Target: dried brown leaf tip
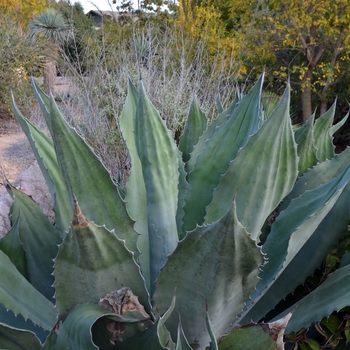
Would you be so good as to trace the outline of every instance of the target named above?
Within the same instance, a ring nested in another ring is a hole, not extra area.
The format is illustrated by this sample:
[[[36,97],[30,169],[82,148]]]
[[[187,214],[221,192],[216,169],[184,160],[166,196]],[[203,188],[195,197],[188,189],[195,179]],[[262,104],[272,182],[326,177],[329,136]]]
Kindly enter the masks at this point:
[[[82,213],[82,212],[79,206],[78,202],[76,198],[74,198],[74,208],[73,223],[72,221],[73,226],[78,226],[82,228],[84,228],[88,227],[90,223]]]
[[[149,320],[150,316],[146,312],[143,306],[139,302],[137,297],[132,292],[129,287],[125,287],[107,294],[104,298],[100,299],[98,305],[103,307],[106,309],[119,315],[122,315],[130,311],[135,311],[141,314],[143,320]],[[109,332],[111,332],[110,342],[114,345],[118,342],[123,342],[123,335],[125,331],[123,323],[117,322],[109,319],[105,319],[106,326]]]
[[[146,312],[143,306],[138,302],[138,297],[134,295],[130,288],[126,287],[113,291],[100,300],[98,304],[99,305],[117,314],[122,315],[129,311],[138,311],[145,319],[149,319],[150,317]]]
[[[273,322],[264,324],[260,324],[263,330],[276,342],[277,348],[279,350],[283,350],[284,348],[284,344],[283,340],[284,332],[292,315],[292,313],[290,313],[278,320]]]

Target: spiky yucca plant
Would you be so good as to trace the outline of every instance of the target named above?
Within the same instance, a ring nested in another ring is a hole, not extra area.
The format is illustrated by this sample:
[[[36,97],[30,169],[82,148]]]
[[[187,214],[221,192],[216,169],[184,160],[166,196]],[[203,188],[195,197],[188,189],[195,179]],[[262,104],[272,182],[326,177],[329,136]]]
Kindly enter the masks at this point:
[[[276,311],[276,317],[266,326],[250,324],[261,320],[316,269],[347,228],[349,221],[350,162],[349,149],[335,157],[331,136],[345,121],[333,126],[334,106],[315,122],[313,117],[294,134],[289,115],[289,86],[268,120],[261,121],[262,77],[246,97],[237,99],[209,126],[195,99],[191,105],[188,121],[178,149],[164,123],[146,95],[141,82],[139,91],[130,83],[120,125],[129,151],[132,167],[125,192],[114,183],[106,169],[80,136],[66,123],[53,98],[47,96],[34,82],[34,88],[52,138],[46,136],[21,115],[14,103],[14,111],[30,142],[54,200],[55,223],[51,224],[31,198],[8,184],[7,189],[14,199],[11,215],[12,229],[0,242],[0,303],[0,347],[39,349],[45,342],[45,349],[250,349],[283,349],[283,334],[305,327],[349,303],[350,265],[348,259],[319,287],[289,309]],[[278,335],[271,336],[264,331],[278,326]],[[272,212],[275,220],[269,224]]]

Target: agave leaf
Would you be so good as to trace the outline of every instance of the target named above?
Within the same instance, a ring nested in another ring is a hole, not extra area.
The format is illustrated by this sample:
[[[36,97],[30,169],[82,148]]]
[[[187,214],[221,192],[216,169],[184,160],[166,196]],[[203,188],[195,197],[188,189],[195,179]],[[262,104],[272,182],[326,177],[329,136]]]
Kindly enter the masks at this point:
[[[177,339],[176,346],[176,350],[193,350],[191,346],[189,344],[187,339],[186,338],[180,321],[178,325]]]
[[[219,342],[219,350],[228,350],[233,348],[239,350],[261,349],[262,350],[284,350],[283,336],[287,325],[292,315],[290,312],[283,317],[269,323],[251,324],[237,328],[221,338]]]
[[[176,338],[179,314],[184,332],[190,344],[195,344],[202,348],[208,344],[210,340],[206,325],[205,318],[206,302],[211,311],[211,321],[217,334],[222,334],[242,308],[246,299],[255,289],[260,266],[263,262],[263,257],[258,247],[238,221],[236,215],[235,204],[222,219],[209,225],[198,227],[193,231],[188,233],[187,237],[180,243],[163,268],[156,284],[156,291],[154,295],[155,308],[164,313],[169,303],[169,296],[176,287],[177,300],[174,313],[170,316],[166,326]],[[186,278],[182,275],[186,270]],[[196,339],[200,342],[198,345]]]
[[[203,133],[200,137],[196,145],[194,147],[191,156],[186,165],[187,171],[189,174],[193,170],[199,154],[203,152],[203,150],[206,146],[207,140],[211,139],[215,132],[218,127],[225,123],[227,119],[234,115],[234,111],[237,107],[241,99],[236,93],[235,99],[229,107],[221,112],[220,113],[217,118],[213,120],[211,124],[207,126],[207,127]]]
[[[145,331],[130,338],[123,341],[117,349],[124,350],[134,349],[145,350],[151,349],[157,350],[161,350],[166,349],[175,350],[175,345],[172,340],[170,334],[166,328],[165,323],[174,310],[175,304],[175,296],[173,296],[170,306],[165,312],[163,316],[158,319],[154,324]]]
[[[220,176],[228,170],[230,162],[235,159],[240,148],[245,146],[251,136],[258,130],[260,123],[260,96],[263,76],[259,81],[241,101],[238,106],[234,109],[233,113],[220,127],[216,128],[215,132],[212,137],[208,140],[202,152],[197,156],[194,168],[188,175],[188,182],[187,195],[185,199],[186,203],[184,209],[185,213],[184,220],[184,229],[187,231],[193,230],[197,224],[201,225],[204,221],[205,213],[206,215],[205,207],[211,202],[213,194],[213,189],[217,187],[220,181]],[[211,164],[210,168],[207,164]]]
[[[334,156],[334,146],[332,141],[332,137],[331,128],[333,123],[336,105],[336,102],[334,102],[330,109],[316,120],[314,127],[315,145],[317,149],[317,158],[321,163],[327,159],[332,159]]]
[[[2,349],[21,350],[26,349],[37,350],[42,349],[40,341],[35,334],[29,331],[18,329],[11,327],[6,324],[0,323],[0,348]]]
[[[187,175],[185,168],[185,165],[182,160],[182,156],[180,151],[179,150],[177,155],[178,157],[179,167],[178,169],[179,173],[178,192],[178,204],[176,217],[177,229],[179,236],[179,240],[183,239],[187,233],[183,231],[183,229],[184,209],[186,193],[187,193],[187,187],[188,183],[186,179]]]
[[[140,260],[142,271],[149,265],[150,273],[151,296],[154,290],[154,282],[158,276],[160,268],[165,264],[168,255],[172,253],[177,245],[178,239],[177,224],[176,219],[178,203],[178,188],[179,176],[178,151],[172,138],[164,123],[161,119],[157,111],[146,96],[141,81],[139,98],[136,112],[135,131],[136,148],[141,162],[146,191],[148,227],[148,237],[140,237],[138,241],[138,246],[141,252]]]
[[[261,228],[269,214],[277,207],[280,202],[291,190],[297,177],[298,169],[296,147],[289,115],[290,87],[288,86],[282,98],[273,113],[262,126],[256,134],[252,136],[248,144],[238,153],[237,157],[231,164],[226,174],[222,176],[219,186],[215,189],[212,202],[207,208],[206,222],[209,223],[217,220],[227,211],[235,196],[237,204],[237,216],[242,224],[255,240],[259,237]]]
[[[345,123],[348,118],[349,114],[348,112],[343,119],[336,124],[331,127],[331,135],[334,135]]]
[[[9,232],[5,236],[1,238],[0,243],[0,250],[4,252],[9,257],[11,261],[20,273],[27,279],[28,279],[26,259],[26,255],[22,245],[19,239],[19,217],[17,217],[17,220],[13,223],[11,228]]]
[[[6,308],[11,310],[16,314],[21,314],[25,319],[28,318],[34,323],[47,330],[51,330],[56,322],[57,312],[53,304],[35,289],[20,273],[11,262],[7,255],[0,251],[0,271],[1,275],[0,284],[0,301]]]
[[[309,327],[314,322],[319,322],[324,317],[328,317],[333,311],[337,311],[349,305],[350,291],[349,287],[350,281],[350,265],[346,265],[332,273],[328,277],[321,285],[290,308],[277,317],[278,318],[289,312],[293,311],[293,314],[286,329],[286,334],[300,329]]]
[[[210,341],[209,348],[208,350],[218,350],[218,347],[216,338],[212,325],[210,321],[209,314],[208,310],[207,309],[206,316],[206,324],[208,332],[210,337]]]
[[[55,223],[57,228],[63,237],[68,228],[73,217],[73,212],[72,208],[62,174],[58,164],[52,140],[47,137],[44,133],[39,130],[20,113],[13,99],[12,107],[17,120],[20,124],[23,131],[26,135],[47,184],[50,192],[54,201]]]
[[[191,153],[194,147],[197,143],[199,138],[203,133],[206,128],[207,124],[207,119],[205,115],[200,108],[198,101],[196,97],[194,97],[191,105],[188,117],[186,126],[183,133],[180,138],[179,149],[182,153],[182,159],[185,164],[190,158]]]
[[[287,208],[281,212],[271,227],[271,231],[263,247],[263,251],[267,254],[268,262],[260,276],[261,280],[257,286],[258,291],[253,297],[253,302],[240,321],[243,325],[251,320],[256,321],[263,317],[284,297],[291,292],[310,275],[317,266],[306,265],[300,266],[300,261],[309,261],[309,257],[318,249],[319,243],[327,233],[316,229],[333,207],[350,178],[350,168],[344,167],[343,171],[329,181],[313,189],[308,190],[290,202]],[[336,158],[328,162],[330,166],[336,163]],[[313,240],[314,246],[309,243]],[[294,272],[299,270],[299,274]]]
[[[218,112],[220,115],[224,110],[221,100],[220,95],[218,95],[216,99],[216,103]]]
[[[0,323],[12,328],[27,331],[34,333],[39,340],[43,343],[47,337],[49,331],[42,328],[36,325],[29,319],[25,320],[21,314],[15,315],[11,310],[7,310],[1,303],[0,308]]]
[[[299,163],[298,167],[299,171],[299,176],[303,175],[306,171],[316,165],[318,161],[317,159],[316,152],[314,137],[314,113],[304,125],[295,131],[295,140],[298,146],[297,148],[299,159]]]
[[[151,291],[150,256],[146,253],[149,251],[148,238],[148,222],[147,209],[146,190],[142,170],[142,166],[136,149],[134,119],[135,121],[136,110],[139,94],[133,84],[129,81],[127,98],[120,118],[120,127],[127,145],[128,150],[131,163],[131,169],[129,178],[127,183],[125,200],[128,212],[131,217],[135,222],[134,228],[139,235],[137,244],[139,249],[146,254],[141,254],[138,258],[142,269],[142,273],[145,279],[147,290]]]
[[[51,135],[53,134],[53,132],[51,124],[51,100],[49,96],[41,89],[33,77],[31,77],[31,82],[38,102],[42,112],[48,128]]]
[[[92,221],[100,225],[105,225],[111,230],[115,230],[115,234],[121,239],[126,240],[126,246],[132,251],[137,251],[136,244],[137,235],[133,229],[133,223],[126,211],[125,204],[120,195],[108,172],[99,159],[81,137],[68,124],[62,116],[52,96],[50,101],[51,105],[50,113],[52,130],[57,159],[61,169],[67,188],[70,192],[70,200],[73,200],[73,192],[80,204],[85,215]]]
[[[18,239],[22,246],[25,253],[25,275],[33,286],[42,294],[47,298],[52,301],[54,290],[52,286],[54,280],[52,275],[53,269],[53,260],[57,253],[58,245],[61,241],[60,234],[52,225],[46,216],[42,212],[38,204],[33,201],[31,197],[13,187],[8,187],[8,191],[14,200],[12,207],[12,218],[17,224]],[[16,247],[18,243],[14,242]]]
[[[64,320],[70,311],[76,304],[91,303],[96,303],[109,292],[125,287],[129,287],[135,295],[139,297],[140,302],[149,313],[148,295],[145,288],[143,279],[140,273],[139,266],[135,263],[132,253],[126,249],[124,242],[119,239],[111,232],[103,226],[98,226],[92,222],[87,221],[80,211],[76,202],[75,216],[72,227],[59,249],[57,257],[55,260],[55,272],[54,270],[57,307],[59,311],[60,318]]]
[[[219,341],[219,345],[218,346],[219,350],[229,350],[233,349],[238,350],[249,350],[253,349],[266,350],[277,350],[276,345],[272,338],[265,332],[259,324],[255,324],[245,327],[239,328],[235,328],[232,332],[228,334],[223,336]]]
[[[55,349],[59,350],[62,349],[74,349],[78,350],[82,349],[87,350],[94,350],[99,348],[93,341],[93,335],[92,328],[95,322],[102,318],[106,318],[123,323],[132,323],[139,322],[139,319],[132,317],[123,315],[119,315],[109,312],[105,309],[95,304],[85,303],[85,304],[75,306],[60,327],[56,343]],[[110,343],[108,341],[103,349],[114,349],[114,346]]]

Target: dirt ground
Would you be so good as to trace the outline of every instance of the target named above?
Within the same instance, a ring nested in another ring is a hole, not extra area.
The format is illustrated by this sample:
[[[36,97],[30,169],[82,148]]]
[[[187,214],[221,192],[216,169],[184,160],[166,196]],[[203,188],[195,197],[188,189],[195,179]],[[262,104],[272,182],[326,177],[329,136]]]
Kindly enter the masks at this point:
[[[21,130],[20,126],[14,118],[5,113],[0,113],[0,164],[3,171],[8,180],[12,183],[16,180],[20,172],[28,168],[35,160],[34,156],[28,141],[25,135]],[[4,191],[2,178],[1,176],[0,185],[0,195]]]

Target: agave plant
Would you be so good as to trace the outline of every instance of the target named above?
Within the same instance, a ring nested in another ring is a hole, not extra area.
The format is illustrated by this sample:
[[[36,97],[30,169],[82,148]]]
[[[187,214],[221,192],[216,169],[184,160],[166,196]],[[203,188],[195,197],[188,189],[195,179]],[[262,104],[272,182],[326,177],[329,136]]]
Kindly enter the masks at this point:
[[[125,190],[116,184],[98,158],[81,137],[67,124],[53,98],[48,96],[33,82],[34,89],[51,135],[50,139],[23,117],[13,102],[14,112],[28,138],[54,201],[54,224],[42,214],[38,205],[24,193],[7,183],[7,188],[14,200],[11,215],[12,228],[0,242],[0,347],[14,349],[39,349],[44,345],[46,349],[247,349],[283,349],[283,334],[298,330],[349,304],[350,259],[344,258],[341,267],[318,288],[288,309],[276,309],[272,317],[270,311],[320,266],[325,256],[343,235],[349,222],[350,161],[349,148],[339,155],[334,154],[332,135],[347,119],[333,126],[335,106],[315,121],[313,116],[299,130],[293,131],[289,114],[290,86],[266,121],[262,121],[261,93],[263,76],[249,93],[237,99],[225,111],[219,104],[219,116],[209,126],[196,100],[191,105],[187,125],[177,147],[160,116],[147,97],[141,82],[138,90],[129,82],[127,99],[119,122],[129,151],[132,168]],[[263,318],[268,324],[258,324]]]

